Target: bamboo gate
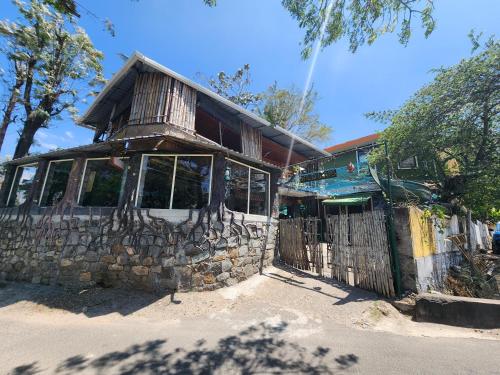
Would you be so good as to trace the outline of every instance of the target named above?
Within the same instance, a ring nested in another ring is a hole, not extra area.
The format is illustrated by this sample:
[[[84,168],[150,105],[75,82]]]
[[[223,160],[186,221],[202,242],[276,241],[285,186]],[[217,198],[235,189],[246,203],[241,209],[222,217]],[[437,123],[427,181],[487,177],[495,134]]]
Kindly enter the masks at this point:
[[[280,259],[285,263],[293,267],[314,272],[321,276],[329,276],[337,280],[390,297],[395,295],[384,211],[375,210],[362,213],[332,215],[326,216],[326,246],[320,242],[319,218],[300,218],[280,220],[279,239]],[[326,262],[323,254],[326,247]]]

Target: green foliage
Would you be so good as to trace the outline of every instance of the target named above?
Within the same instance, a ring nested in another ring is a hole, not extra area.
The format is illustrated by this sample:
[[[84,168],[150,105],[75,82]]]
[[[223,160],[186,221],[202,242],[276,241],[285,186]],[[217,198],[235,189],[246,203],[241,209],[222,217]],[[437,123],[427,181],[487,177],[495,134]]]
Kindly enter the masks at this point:
[[[331,133],[331,128],[321,122],[318,114],[313,111],[318,98],[318,93],[311,88],[304,96],[297,88],[293,86],[289,89],[285,89],[279,88],[275,82],[263,95],[263,104],[258,108],[257,112],[274,126],[278,126],[290,131],[309,141],[328,139]]]
[[[330,135],[331,128],[320,122],[319,115],[313,111],[318,98],[318,93],[311,88],[304,97],[300,91],[293,86],[289,89],[279,88],[276,82],[263,93],[252,93],[249,88],[251,84],[250,65],[246,64],[232,75],[221,71],[216,76],[209,79],[208,84],[216,93],[245,108],[253,107],[252,109],[274,126],[278,126],[288,130],[310,141],[327,139]]]
[[[500,196],[498,187],[500,183],[500,42],[490,39],[480,53],[462,61],[454,66],[434,70],[435,77],[432,82],[421,89],[397,111],[389,111],[367,114],[369,118],[391,124],[381,135],[381,142],[387,142],[393,169],[398,161],[413,156],[417,156],[421,168],[441,186],[444,198],[468,206],[478,217],[487,218],[491,209],[500,207]],[[370,163],[383,165],[384,158],[383,150],[375,150],[370,156]]]
[[[446,215],[447,211],[446,208],[440,205],[435,204],[430,206],[430,208],[426,208],[423,210],[422,219],[424,223],[429,220],[433,220],[435,225],[440,233],[444,233],[445,226],[444,225],[444,220],[446,219]]]
[[[411,37],[412,23],[416,17],[420,19],[420,23],[424,30],[425,37],[429,36],[435,28],[435,21],[432,14],[434,9],[433,0],[281,0],[282,5],[298,22],[300,28],[305,29],[305,35],[303,41],[302,57],[306,59],[310,56],[314,43],[318,41],[325,47],[345,37],[349,40],[350,50],[353,52],[366,43],[370,45],[381,35],[398,31],[400,44],[406,45]],[[203,0],[205,4],[211,7],[216,6],[216,0]],[[322,27],[326,21],[325,33],[321,33]]]
[[[56,118],[66,111],[72,114],[76,113],[76,103],[83,97],[82,93],[99,86],[104,82],[101,63],[103,54],[94,47],[89,37],[84,30],[76,25],[75,17],[59,11],[42,0],[33,0],[28,3],[15,0],[20,16],[16,21],[0,20],[0,36],[3,47],[2,52],[6,54],[8,60],[21,68],[23,80],[22,93],[19,104],[24,110],[23,117],[24,123],[15,157],[25,156],[33,141],[33,136],[40,127],[47,127],[52,119]]]
[[[433,205],[429,208],[424,209],[422,217],[425,219],[429,219],[433,217],[436,217],[437,219],[444,220],[446,217],[446,212],[447,212],[446,208],[440,205],[434,204],[436,205]]]
[[[495,223],[500,221],[500,209],[492,208],[491,208],[487,215],[488,217],[489,215],[490,220]]]
[[[227,74],[221,70],[215,77],[211,77],[208,81],[209,85],[214,92],[243,107],[246,108],[257,105],[260,100],[262,99],[261,94],[254,94],[250,92],[248,87],[251,83],[250,68],[250,64],[245,64],[233,74]]]
[[[353,53],[360,46],[366,43],[370,45],[380,36],[386,33],[391,33],[399,29],[399,40],[405,46],[411,37],[412,23],[415,17],[419,18],[426,37],[430,35],[434,29],[435,23],[433,16],[433,0],[345,0],[341,1],[331,0],[282,0],[282,4],[298,22],[300,27],[305,29],[302,54],[303,58],[308,58],[314,44],[321,36],[321,26],[327,20],[326,31],[319,43],[325,47],[345,37],[349,40],[350,49]]]
[[[62,14],[66,14],[72,16],[80,17],[80,15],[77,10],[76,0],[44,0],[44,3],[50,5],[60,13]]]

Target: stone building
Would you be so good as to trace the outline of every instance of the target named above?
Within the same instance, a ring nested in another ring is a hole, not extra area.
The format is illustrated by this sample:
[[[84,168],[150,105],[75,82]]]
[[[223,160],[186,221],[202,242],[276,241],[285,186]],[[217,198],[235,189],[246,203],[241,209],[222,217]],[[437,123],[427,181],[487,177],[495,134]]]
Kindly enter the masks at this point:
[[[326,152],[283,129],[274,127],[259,117],[136,52],[107,84],[81,119],[78,125],[95,131],[94,142],[89,145],[20,158],[9,162],[0,198],[0,278],[47,284],[60,284],[77,288],[98,285],[164,290],[209,290],[236,283],[254,274],[272,262],[276,239],[276,220],[279,202],[277,182],[285,165],[325,156]]]

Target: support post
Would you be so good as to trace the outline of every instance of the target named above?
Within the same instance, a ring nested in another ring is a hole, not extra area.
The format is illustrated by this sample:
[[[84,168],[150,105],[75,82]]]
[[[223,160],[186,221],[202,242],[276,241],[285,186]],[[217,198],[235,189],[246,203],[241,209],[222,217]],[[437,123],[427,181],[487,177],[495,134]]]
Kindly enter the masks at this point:
[[[472,231],[471,233],[472,228],[471,223],[472,223],[472,219],[471,210],[469,209],[467,209],[466,222],[466,232],[467,248],[468,252],[472,254],[474,249],[472,249]]]
[[[391,257],[392,261],[391,266],[393,272],[396,295],[398,296],[402,294],[401,281],[401,276],[399,254],[396,243],[395,235],[394,230],[394,222],[393,203],[391,181],[391,167],[388,153],[387,142],[384,142],[385,154],[387,166],[388,197],[389,199],[388,222],[389,240],[391,252]]]

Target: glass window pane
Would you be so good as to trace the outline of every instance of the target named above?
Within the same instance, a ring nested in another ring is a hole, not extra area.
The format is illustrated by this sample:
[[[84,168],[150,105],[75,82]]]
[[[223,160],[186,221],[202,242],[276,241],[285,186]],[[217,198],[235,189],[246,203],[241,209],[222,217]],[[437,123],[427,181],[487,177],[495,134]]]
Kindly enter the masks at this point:
[[[267,215],[268,209],[268,187],[269,175],[260,171],[251,168],[250,182],[251,186],[250,191],[250,208],[249,213],[252,214],[263,215]]]
[[[226,190],[226,194],[225,205],[229,210],[247,213],[248,205],[247,207],[248,197],[248,178],[249,168],[245,166],[235,163],[227,159],[227,164],[225,176]]]
[[[111,165],[110,160],[107,159],[103,160],[88,160],[85,172],[80,199],[80,206],[112,207],[117,206],[123,188],[126,172],[126,168],[120,169],[116,166]]]
[[[199,209],[208,204],[210,188],[210,179],[211,157],[205,156],[178,156],[175,177],[175,182],[172,208],[177,209]]]
[[[161,156],[145,156],[143,162],[139,195],[138,206],[144,208],[153,208],[166,209],[170,208],[170,199],[174,165],[175,158],[173,156],[169,157]]]
[[[417,167],[417,161],[415,156],[408,158],[399,162],[399,169],[416,169]]]
[[[53,206],[62,199],[65,193],[69,176],[73,162],[71,159],[67,161],[55,162],[50,162],[48,170],[42,197],[41,196],[40,203],[41,206]]]
[[[32,186],[37,169],[37,165],[32,165],[30,166],[26,166],[18,167],[15,176],[13,183],[13,187],[11,191],[10,198],[7,206],[18,206],[24,203],[28,196]]]

